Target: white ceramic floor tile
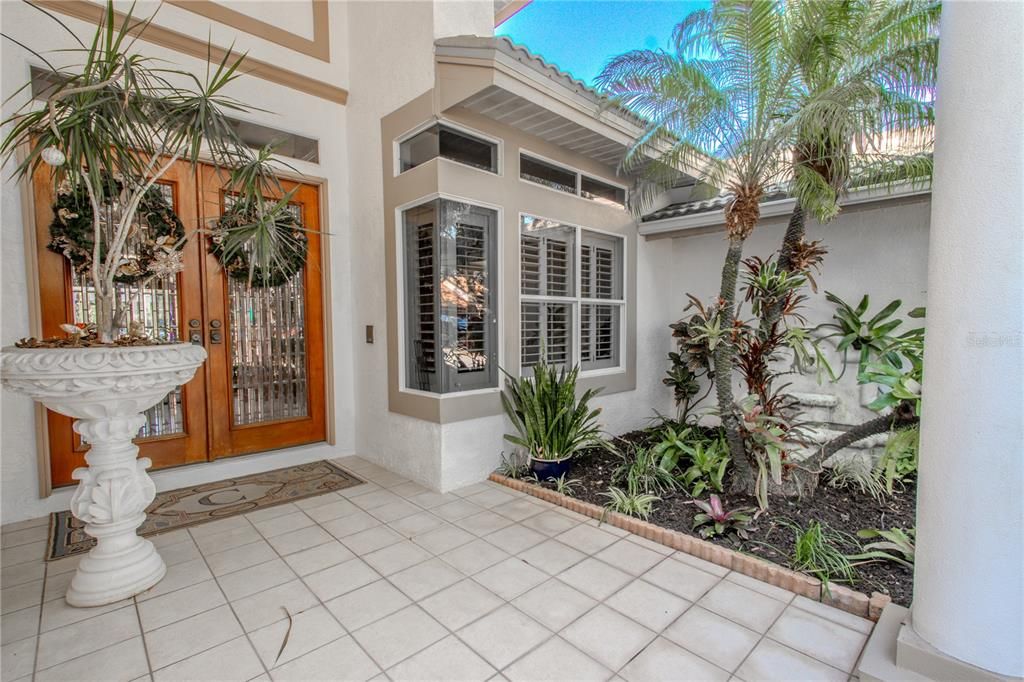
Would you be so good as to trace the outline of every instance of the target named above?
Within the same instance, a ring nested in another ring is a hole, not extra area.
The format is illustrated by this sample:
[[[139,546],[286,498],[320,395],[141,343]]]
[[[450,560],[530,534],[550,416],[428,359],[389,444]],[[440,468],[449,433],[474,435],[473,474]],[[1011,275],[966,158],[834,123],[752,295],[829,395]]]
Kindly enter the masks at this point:
[[[439,555],[441,559],[466,575],[472,575],[509,557],[506,552],[481,539],[478,539]]]
[[[617,536],[604,530],[585,524],[580,524],[561,534],[556,536],[559,541],[586,554],[595,554],[618,540]]]
[[[379,665],[388,668],[424,649],[447,635],[448,631],[417,606],[411,605],[393,614],[355,631],[353,637]]]
[[[453,521],[468,517],[483,511],[483,508],[463,499],[461,499],[441,505],[432,509],[432,513],[448,521]]]
[[[19,680],[19,678],[31,679],[37,644],[37,640],[34,638],[24,639],[0,647],[0,679],[7,680]]]
[[[166,566],[170,566],[188,561],[194,560],[202,556],[197,545],[189,537],[186,541],[168,545],[158,548],[159,554],[164,561]]]
[[[82,608],[69,606],[63,598],[62,598],[47,602],[42,606],[41,632],[46,632],[61,627],[82,621],[123,608],[132,606],[132,599],[126,599],[115,603],[97,607]]]
[[[231,604],[239,621],[246,632],[250,632],[288,617],[288,613],[294,615],[319,605],[318,598],[299,580],[297,579],[235,601]]]
[[[39,639],[39,646],[37,668],[41,669],[50,667],[140,635],[139,622],[134,608],[126,607],[43,633]]]
[[[381,575],[387,576],[405,569],[432,558],[432,554],[411,541],[405,540],[366,555],[361,558]]]
[[[707,573],[681,562],[664,561],[642,575],[643,579],[657,586],[692,602],[696,601],[722,579],[720,577]]]
[[[48,574],[45,580],[45,586],[43,596],[44,601],[51,601],[55,599],[62,599],[66,594],[68,588],[76,573],[74,570],[68,572],[53,574]]]
[[[598,600],[604,600],[633,580],[631,575],[599,560],[591,557],[575,565],[558,575],[559,579],[587,595]]]
[[[724,577],[730,573],[730,569],[713,563],[684,552],[675,552],[670,555],[672,559],[719,577]]]
[[[635,580],[624,587],[605,601],[607,605],[656,632],[660,632],[690,607],[691,603],[643,580]]]
[[[387,490],[377,490],[357,497],[350,498],[355,504],[364,510],[368,511],[403,499]]]
[[[153,669],[158,669],[188,658],[242,635],[242,630],[230,608],[226,605],[145,633],[146,646]]]
[[[753,680],[757,682],[790,682],[803,681],[826,682],[846,682],[849,675],[765,637],[756,647],[736,672],[737,676],[744,680]]]
[[[326,543],[335,541],[333,536],[319,526],[313,525],[294,531],[271,537],[268,541],[278,554],[284,556]]]
[[[206,555],[206,559],[212,573],[216,576],[221,576],[275,559],[278,555],[266,541],[262,540],[231,549]]]
[[[0,588],[4,589],[27,583],[44,579],[45,575],[45,564],[40,561],[18,564],[4,569],[0,569]]]
[[[514,496],[498,489],[489,488],[481,492],[464,498],[469,502],[484,508],[493,508],[515,500]]]
[[[420,600],[463,579],[463,574],[436,558],[392,575],[388,579],[397,587],[413,600]]]
[[[734,671],[755,646],[761,636],[757,633],[699,606],[694,606],[685,613],[678,620],[665,630],[663,636],[692,652],[696,653],[723,669],[730,671]]]
[[[370,510],[369,513],[383,522],[388,523],[399,520],[422,511],[421,508],[403,499],[400,499]]]
[[[473,579],[503,599],[509,601],[547,580],[549,575],[516,557],[511,557],[499,563],[476,574]]]
[[[565,532],[579,524],[579,522],[554,510],[549,510],[530,517],[522,521],[522,525],[542,533],[548,536],[555,536]]]
[[[341,518],[360,511],[360,508],[347,499],[337,498],[326,504],[312,508],[305,509],[306,514],[315,521],[320,524],[336,519]]]
[[[655,633],[645,628],[606,606],[599,605],[563,630],[560,634],[573,645],[609,669],[618,670],[654,639]]]
[[[647,647],[621,670],[620,675],[631,682],[647,682],[651,680],[672,680],[702,682],[726,682],[729,678],[729,673],[715,666],[709,662],[663,638],[658,638]]]
[[[491,533],[513,524],[514,522],[506,517],[488,510],[456,521],[455,525],[477,536],[485,536]]]
[[[5,614],[33,606],[39,606],[42,602],[44,580],[35,581],[0,590],[0,613]]]
[[[284,558],[287,564],[300,576],[304,576],[344,562],[354,558],[354,554],[337,540],[291,554]]]
[[[388,525],[403,536],[409,538],[426,533],[439,527],[445,525],[445,521],[427,511],[420,511],[416,513],[391,522]]]
[[[262,535],[267,538],[271,538],[286,533],[290,533],[309,526],[313,525],[314,521],[304,513],[300,511],[282,516],[275,517],[267,520],[254,522],[253,524]]]
[[[867,639],[866,635],[801,609],[789,607],[768,631],[767,636],[785,645],[839,669],[848,672],[852,670]]]
[[[264,665],[269,669],[285,664],[340,638],[345,634],[341,627],[324,607],[320,606],[293,615],[291,621],[281,620],[258,630],[250,634],[250,639]]]
[[[795,596],[794,593],[789,591],[743,574],[735,572],[730,572],[725,579],[785,603],[791,602]]]
[[[622,539],[597,553],[595,557],[634,576],[638,576],[644,573],[665,559],[664,555],[642,547],[626,539]]]
[[[532,529],[517,524],[502,529],[488,535],[484,539],[488,542],[511,554],[518,554],[546,540],[547,536]]]
[[[393,613],[412,603],[410,599],[386,580],[377,581],[359,588],[329,601],[325,605],[346,629],[351,632]]]
[[[466,544],[476,539],[473,534],[454,525],[447,524],[425,533],[414,535],[411,540],[436,556]]]
[[[39,525],[19,530],[12,530],[3,532],[0,536],[0,548],[6,549],[31,543],[37,543],[41,541],[46,541],[48,536],[48,528],[44,525]]]
[[[28,562],[36,563],[43,560],[46,552],[46,541],[41,541],[23,545],[4,550],[0,555],[0,568],[6,568]]]
[[[410,502],[412,502],[418,506],[425,509],[432,509],[460,499],[456,496],[451,494],[443,494],[432,491],[428,491],[408,498]]]
[[[264,507],[248,513],[244,515],[251,523],[255,523],[295,513],[301,510],[295,503],[285,503]]]
[[[357,511],[357,512],[327,521],[321,523],[321,526],[339,540],[343,540],[350,536],[377,526],[382,525],[379,520],[363,511]]]
[[[227,680],[250,680],[263,674],[264,668],[246,637],[239,637],[164,668],[155,671],[153,675],[155,682],[221,682]]]
[[[556,579],[550,579],[544,583],[528,591],[514,600],[512,604],[529,615],[548,628],[557,632],[597,605],[597,601]]]
[[[531,498],[517,498],[512,501],[492,508],[493,511],[509,518],[514,521],[520,522],[528,518],[541,513],[545,511],[545,508],[538,504]]]
[[[138,608],[139,617],[144,631],[153,630],[190,617],[227,603],[216,581],[210,580],[139,603]]]
[[[344,636],[274,669],[273,678],[275,682],[337,682],[341,680],[348,682],[360,682],[374,678],[379,672],[379,668],[354,641],[351,636]]]
[[[549,539],[518,554],[519,558],[551,575],[557,575],[588,556],[554,539]]]
[[[503,602],[489,590],[472,580],[466,579],[447,588],[419,602],[420,606],[443,625],[454,631],[464,626],[501,606]]]
[[[398,533],[385,525],[380,525],[342,538],[342,543],[358,556],[362,556],[396,543],[405,539]]]
[[[214,578],[204,559],[195,559],[168,567],[164,578],[150,589],[136,596],[135,599],[140,602],[190,586]]]
[[[35,606],[25,609],[6,614],[0,620],[0,644],[7,644],[36,635],[39,630],[41,606]]]
[[[874,626],[873,622],[850,613],[807,598],[803,596],[796,596],[791,605],[827,619],[844,626],[867,635],[871,633]]]
[[[552,637],[536,649],[530,652],[507,668],[505,672],[505,677],[513,682],[562,682],[569,679],[578,682],[595,682],[607,680],[611,677],[612,672],[583,653],[564,640],[558,637]]]
[[[457,632],[462,640],[497,669],[503,668],[550,637],[551,633],[537,622],[510,605],[506,605]]]
[[[395,682],[434,682],[440,680],[456,680],[464,682],[484,682],[495,674],[495,669],[455,637],[450,635],[387,671],[389,678]]]
[[[245,520],[245,525],[214,534],[193,534],[195,542],[204,554],[209,554],[221,552],[264,539],[259,532],[242,517],[233,517]]]
[[[219,577],[217,579],[229,601],[234,601],[244,597],[290,581],[298,577],[281,558],[273,560]]]
[[[38,682],[128,682],[142,676],[148,676],[149,669],[142,637],[135,637],[55,666],[37,672],[34,679]]]
[[[729,581],[723,580],[713,587],[697,604],[703,607],[760,633],[765,633],[786,607],[784,603]]]
[[[321,601],[327,601],[341,595],[378,580],[381,576],[358,557],[304,577],[304,581],[307,585]]]

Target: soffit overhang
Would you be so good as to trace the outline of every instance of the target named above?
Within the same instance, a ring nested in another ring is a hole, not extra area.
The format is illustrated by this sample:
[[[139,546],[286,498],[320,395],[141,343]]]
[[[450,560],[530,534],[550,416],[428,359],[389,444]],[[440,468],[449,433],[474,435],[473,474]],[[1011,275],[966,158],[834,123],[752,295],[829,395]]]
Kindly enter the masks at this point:
[[[611,167],[618,167],[631,143],[643,130],[641,122],[629,112],[610,106],[604,98],[580,81],[504,38],[488,38],[472,36],[439,39],[435,44],[436,88],[439,110],[443,112],[455,107],[460,107]]]

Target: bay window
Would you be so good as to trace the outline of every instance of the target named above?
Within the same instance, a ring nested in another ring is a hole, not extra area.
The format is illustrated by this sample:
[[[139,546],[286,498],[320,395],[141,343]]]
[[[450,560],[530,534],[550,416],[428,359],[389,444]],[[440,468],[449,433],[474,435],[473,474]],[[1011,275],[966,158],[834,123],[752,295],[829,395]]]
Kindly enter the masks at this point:
[[[446,199],[435,199],[405,211],[403,217],[405,324],[405,383],[408,388],[442,394],[498,386],[496,288],[497,213],[493,210]]]
[[[621,363],[621,331],[624,301],[623,279],[624,257],[623,238],[524,214],[520,221],[520,277],[521,367],[524,374],[544,357],[550,364],[570,366],[578,363],[583,371],[619,367]]]

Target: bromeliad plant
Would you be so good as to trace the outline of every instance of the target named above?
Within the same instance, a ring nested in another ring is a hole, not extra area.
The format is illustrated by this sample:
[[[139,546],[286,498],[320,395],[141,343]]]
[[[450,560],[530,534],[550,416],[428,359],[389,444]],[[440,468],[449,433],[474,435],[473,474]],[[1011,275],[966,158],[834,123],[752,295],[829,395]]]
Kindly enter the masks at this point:
[[[80,65],[73,70],[59,69],[40,53],[32,52],[56,85],[49,90],[45,107],[35,107],[31,101],[2,123],[10,129],[0,145],[0,155],[5,163],[19,150],[25,151],[13,174],[18,180],[30,179],[39,168],[47,168],[52,181],[66,195],[83,197],[81,210],[90,212],[91,229],[78,250],[95,292],[97,337],[100,343],[112,343],[126,325],[126,317],[132,303],[118,294],[118,278],[125,274],[125,247],[138,229],[136,210],[150,198],[157,184],[179,160],[194,166],[207,157],[228,176],[228,191],[236,196],[236,207],[245,218],[222,235],[222,249],[227,256],[245,253],[257,272],[289,271],[296,250],[301,248],[292,225],[281,229],[290,195],[283,191],[268,152],[256,153],[241,141],[228,115],[249,111],[248,107],[227,94],[228,89],[242,74],[243,56],[228,50],[219,63],[210,63],[204,78],[168,67],[162,62],[135,52],[135,32],[144,32],[150,20],[134,19],[130,10],[120,21],[110,1],[89,45],[83,42],[62,22],[50,15],[79,45],[60,54],[75,57]],[[189,235],[162,241],[144,276],[152,278],[173,274],[183,268],[180,251]],[[120,209],[119,217],[108,223],[105,206],[109,200]],[[15,95],[31,88],[28,82]],[[197,225],[190,234],[202,231]]]
[[[694,500],[690,502],[700,508],[702,512],[695,515],[692,528],[698,531],[702,539],[734,533],[742,539],[748,539],[747,530],[755,517],[753,508],[745,507],[737,508],[729,511],[725,510],[718,495],[712,494],[707,502],[700,500]]]
[[[533,460],[559,461],[570,457],[582,450],[591,447],[610,447],[601,437],[597,419],[601,408],[590,409],[589,402],[600,389],[588,389],[577,399],[576,386],[579,370],[578,366],[571,369],[560,368],[543,361],[533,366],[533,377],[516,377],[506,372],[505,389],[501,396],[503,407],[517,433],[504,435],[506,440],[523,448]]]
[[[629,481],[626,491],[616,486],[610,487],[608,491],[600,494],[610,499],[605,506],[606,510],[640,518],[647,520],[653,512],[653,505],[662,499],[656,495],[638,488],[635,482]]]
[[[861,553],[851,556],[851,560],[885,560],[895,562],[912,569],[914,565],[916,529],[892,528],[888,530],[876,529],[864,529],[857,532],[857,536],[863,539],[878,539],[877,541],[865,544]]]
[[[677,430],[672,426],[667,426],[663,432],[662,440],[654,446],[653,451],[659,459],[661,469],[674,474],[681,485],[693,497],[698,497],[707,489],[723,492],[724,479],[730,460],[727,445],[722,437],[707,438],[688,427]]]

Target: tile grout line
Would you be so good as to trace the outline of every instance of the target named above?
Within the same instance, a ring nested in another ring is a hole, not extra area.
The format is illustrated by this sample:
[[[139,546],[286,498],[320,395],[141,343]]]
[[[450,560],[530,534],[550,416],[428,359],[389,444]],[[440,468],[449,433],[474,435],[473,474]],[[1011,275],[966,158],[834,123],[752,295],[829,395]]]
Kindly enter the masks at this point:
[[[137,595],[133,595],[132,600],[135,611],[137,621],[139,626],[140,638],[141,638],[147,665],[150,680],[154,679],[154,671],[147,641],[145,635],[145,631],[142,624]]]

